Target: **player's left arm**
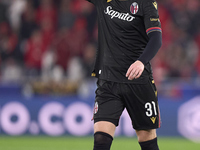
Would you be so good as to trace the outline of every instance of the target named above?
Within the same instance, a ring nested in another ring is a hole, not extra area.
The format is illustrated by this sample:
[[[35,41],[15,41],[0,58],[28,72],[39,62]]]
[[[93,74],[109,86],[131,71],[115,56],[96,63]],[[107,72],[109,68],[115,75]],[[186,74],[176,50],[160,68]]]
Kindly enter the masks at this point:
[[[144,70],[144,66],[154,57],[160,48],[162,44],[162,35],[161,24],[159,18],[157,7],[158,7],[157,4],[154,0],[144,0],[143,6],[144,20],[145,25],[146,29],[146,32],[149,38],[149,40],[143,52],[136,62],[133,63],[129,68],[127,72],[126,77],[128,77],[129,80],[131,80],[139,78]]]
[[[148,43],[142,54],[139,58],[138,60],[142,62],[145,65],[154,57],[160,48],[162,44],[162,32],[161,25],[158,12],[158,6],[156,1],[154,0],[143,0],[145,2],[143,5],[144,20],[147,36],[148,34],[149,39]]]

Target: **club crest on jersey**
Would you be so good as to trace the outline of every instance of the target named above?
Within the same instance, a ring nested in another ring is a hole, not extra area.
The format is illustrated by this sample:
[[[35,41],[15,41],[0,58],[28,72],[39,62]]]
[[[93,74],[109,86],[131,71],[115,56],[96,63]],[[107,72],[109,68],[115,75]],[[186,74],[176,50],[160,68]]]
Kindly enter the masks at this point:
[[[130,11],[132,14],[136,14],[138,12],[139,8],[138,4],[135,2],[133,3],[132,3],[130,7]]]

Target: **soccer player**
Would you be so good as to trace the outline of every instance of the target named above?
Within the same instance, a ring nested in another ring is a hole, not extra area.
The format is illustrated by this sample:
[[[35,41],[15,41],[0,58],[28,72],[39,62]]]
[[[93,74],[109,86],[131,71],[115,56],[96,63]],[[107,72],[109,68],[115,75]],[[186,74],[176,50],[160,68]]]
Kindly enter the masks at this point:
[[[160,127],[160,116],[159,112],[156,87],[152,75],[152,71],[150,63],[150,60],[155,56],[162,44],[161,24],[159,18],[157,4],[154,0],[87,0],[94,4],[97,10],[98,18],[98,47],[94,71],[92,75],[98,77],[94,112],[94,146],[93,150],[110,150],[114,135],[116,126],[118,126],[120,116],[125,108],[126,108],[132,121],[133,128],[135,129],[138,139],[140,145],[142,150],[158,150],[156,129]]]

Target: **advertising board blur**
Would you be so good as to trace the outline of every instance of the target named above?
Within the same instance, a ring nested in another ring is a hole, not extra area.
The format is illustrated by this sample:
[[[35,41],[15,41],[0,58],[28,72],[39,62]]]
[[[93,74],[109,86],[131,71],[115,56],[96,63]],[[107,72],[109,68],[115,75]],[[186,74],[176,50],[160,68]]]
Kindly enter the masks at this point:
[[[78,100],[74,101],[53,101],[43,102],[39,101],[33,102],[25,102],[19,101],[13,100],[15,101],[10,101],[2,103],[0,113],[1,111],[0,123],[1,121],[1,134],[16,135],[30,134],[33,135],[43,134],[53,136],[69,135],[78,136],[84,136],[91,135],[93,131],[93,120],[92,122],[93,107],[92,105]],[[117,130],[116,134],[119,135],[134,136],[134,131],[130,132],[132,129],[130,120],[128,116],[127,112],[124,112],[121,118],[120,125]]]
[[[61,136],[69,135],[76,136],[87,136],[93,134],[93,122],[92,118],[93,116],[94,96],[87,99],[82,99],[76,95],[72,96],[35,96],[28,100],[21,96],[16,93],[10,94],[0,94],[0,135],[9,135],[13,136],[24,135],[38,135]],[[168,97],[159,97],[159,104],[161,112],[161,119],[162,121],[161,128],[157,130],[159,136],[183,136],[191,140],[196,141],[200,141],[200,97],[199,92],[194,93],[188,92],[188,94],[184,93],[184,98],[180,99],[171,99]],[[131,124],[129,117],[125,110],[120,119],[120,124],[117,128],[116,132],[116,136],[136,136]]]

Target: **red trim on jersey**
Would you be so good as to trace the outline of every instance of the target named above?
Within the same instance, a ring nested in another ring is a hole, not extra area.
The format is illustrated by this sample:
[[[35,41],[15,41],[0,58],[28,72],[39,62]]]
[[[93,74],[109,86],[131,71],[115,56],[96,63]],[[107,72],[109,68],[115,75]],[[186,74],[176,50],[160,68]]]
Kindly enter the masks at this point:
[[[161,120],[160,113],[160,109],[159,111],[159,126],[158,126],[160,129],[161,125]],[[159,109],[159,108],[158,107],[158,109]]]
[[[148,29],[147,28],[146,33],[149,34],[150,32],[157,31],[162,32],[162,29],[159,27],[152,27]]]

